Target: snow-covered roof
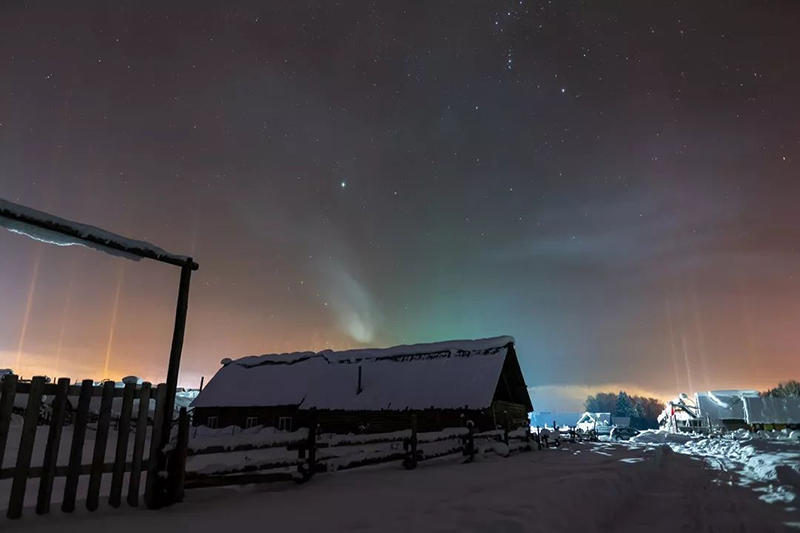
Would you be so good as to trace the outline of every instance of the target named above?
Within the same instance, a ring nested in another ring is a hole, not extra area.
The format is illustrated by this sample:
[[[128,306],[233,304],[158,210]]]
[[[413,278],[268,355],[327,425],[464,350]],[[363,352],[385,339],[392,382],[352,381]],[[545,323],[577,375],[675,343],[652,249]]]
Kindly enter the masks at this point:
[[[482,409],[491,404],[509,347],[515,342],[511,336],[495,338],[400,346],[382,349],[364,349],[341,351],[304,352],[244,357],[235,361],[224,360],[224,364],[191,405],[195,407],[298,405],[304,408],[356,410],[392,410],[442,408],[459,408]],[[359,366],[362,373],[361,392],[357,394]]]
[[[578,420],[578,423],[592,423],[598,425],[611,425],[611,421],[612,417],[610,412],[584,412]]]
[[[743,401],[745,414],[747,423],[752,424],[796,424],[800,423],[800,398],[760,397],[744,397]]]
[[[720,420],[745,420],[743,402],[743,398],[750,397],[759,397],[758,391],[742,390],[723,390],[721,391],[709,391],[696,394],[696,403],[699,409],[699,414],[701,418],[719,421]]]
[[[185,256],[172,254],[147,242],[127,238],[90,225],[75,222],[5,200],[0,197],[0,227],[4,227],[12,232],[24,235],[39,241],[62,246],[78,245],[98,250],[113,255],[137,261],[144,257],[181,266],[189,259]],[[192,268],[197,269],[196,262]]]

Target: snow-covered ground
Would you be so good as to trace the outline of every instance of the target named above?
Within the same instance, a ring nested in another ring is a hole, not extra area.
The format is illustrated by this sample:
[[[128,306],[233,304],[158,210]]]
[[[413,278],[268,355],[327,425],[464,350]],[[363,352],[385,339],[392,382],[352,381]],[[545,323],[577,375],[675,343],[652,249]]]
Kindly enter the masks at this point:
[[[461,464],[457,455],[425,462],[409,472],[396,463],[320,475],[304,485],[285,483],[218,489],[188,490],[185,503],[156,512],[124,508],[116,511],[105,506],[94,516],[82,510],[67,518],[58,512],[41,518],[28,512],[21,521],[0,521],[1,530],[32,532],[58,530],[64,533],[92,530],[112,530],[116,533],[152,532],[186,530],[202,532],[266,530],[299,532],[340,531],[456,531],[475,532],[534,531],[657,531],[791,531],[793,522],[800,526],[800,510],[787,498],[765,502],[753,488],[741,486],[741,473],[748,470],[733,458],[724,471],[713,464],[709,454],[697,457],[708,444],[641,442],[568,444],[561,448],[514,454],[506,459],[490,453],[471,464]],[[737,441],[740,450],[753,445],[753,455],[767,456],[778,472],[798,449],[794,443],[779,444],[780,452],[770,446]],[[777,472],[772,491],[784,483]],[[671,440],[656,434],[651,439]],[[753,458],[747,464],[758,464]]]
[[[753,489],[763,501],[800,508],[800,431],[792,432],[788,430],[752,433],[744,430],[739,430],[722,436],[705,437],[661,431],[647,431],[632,439],[629,446],[637,448],[651,449],[655,446],[669,446],[674,452],[692,457],[703,462],[705,468],[719,471],[721,479],[732,484]]]

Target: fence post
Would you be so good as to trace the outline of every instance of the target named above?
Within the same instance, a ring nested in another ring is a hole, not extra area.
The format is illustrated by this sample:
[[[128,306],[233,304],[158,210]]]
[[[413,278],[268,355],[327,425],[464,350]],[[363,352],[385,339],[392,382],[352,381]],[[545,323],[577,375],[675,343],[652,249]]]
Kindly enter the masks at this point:
[[[316,471],[316,454],[317,422],[316,410],[312,408],[309,427],[308,446],[309,446],[308,461],[309,477],[313,475]]]
[[[164,416],[171,416],[172,407],[166,402],[167,384],[159,384],[156,393],[156,403],[148,465],[145,492],[145,502],[148,509],[155,509],[161,507],[163,503],[163,484],[159,479],[159,472],[164,465],[163,452],[163,442]]]
[[[408,470],[414,469],[417,465],[417,446],[418,442],[417,437],[417,415],[413,413],[411,420],[411,437],[409,442],[410,446],[410,452],[406,454],[406,456],[403,461],[403,466]]]
[[[532,449],[530,443],[531,438],[530,436],[531,432],[531,429],[530,420],[526,418],[525,435],[526,448],[528,452]]]
[[[189,419],[186,407],[181,407],[179,415],[177,441],[175,447],[171,452],[168,462],[169,469],[168,480],[168,498],[167,503],[169,505],[183,501],[184,495],[184,487],[186,460],[188,449],[189,425]]]
[[[504,411],[504,430],[503,441],[506,446],[510,445],[509,444],[509,418],[508,411]]]
[[[41,376],[33,377],[28,398],[14,473],[7,516],[12,519],[21,517],[27,482],[40,411],[45,382],[45,378]]]
[[[109,500],[109,504],[113,507],[119,507],[121,503],[121,497],[125,468],[132,413],[133,399],[136,385],[133,383],[126,383],[124,389],[120,415],[117,430],[117,438],[116,449]]]
[[[43,463],[42,474],[40,481],[36,509],[36,514],[45,514],[49,512],[53,486],[53,481],[57,465],[58,454],[66,410],[67,398],[70,382],[69,378],[60,378],[57,383],[57,391],[52,406],[52,413]]]
[[[148,382],[143,382],[139,391],[139,396],[138,413],[136,423],[136,432],[134,440],[134,444],[127,501],[130,506],[134,507],[138,506],[139,490],[143,459],[148,423],[149,413],[149,409],[151,398],[151,384]]]
[[[76,496],[81,468],[82,457],[89,409],[93,391],[93,382],[90,378],[82,382],[74,420],[73,433],[67,474],[62,505],[62,511],[68,513],[74,511]]]
[[[468,461],[473,463],[475,454],[474,433],[475,433],[474,424],[470,419],[467,423],[468,430],[467,449]]]
[[[11,422],[14,400],[16,393],[16,388],[18,381],[18,376],[13,374],[8,374],[0,378],[2,385],[0,400],[0,465],[2,465]]]
[[[94,511],[98,508],[100,488],[104,467],[111,414],[111,410],[114,396],[115,383],[112,381],[106,381],[103,385],[100,410],[97,425],[90,475],[86,504],[87,510]]]

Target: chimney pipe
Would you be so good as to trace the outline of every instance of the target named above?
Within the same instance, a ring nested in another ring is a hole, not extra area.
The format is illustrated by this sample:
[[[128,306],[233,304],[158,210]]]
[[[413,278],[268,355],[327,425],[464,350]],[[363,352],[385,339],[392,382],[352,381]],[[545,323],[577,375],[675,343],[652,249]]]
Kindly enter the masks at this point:
[[[362,383],[362,369],[361,365],[359,365],[358,370],[358,378],[357,391],[357,395],[361,394],[363,390]]]

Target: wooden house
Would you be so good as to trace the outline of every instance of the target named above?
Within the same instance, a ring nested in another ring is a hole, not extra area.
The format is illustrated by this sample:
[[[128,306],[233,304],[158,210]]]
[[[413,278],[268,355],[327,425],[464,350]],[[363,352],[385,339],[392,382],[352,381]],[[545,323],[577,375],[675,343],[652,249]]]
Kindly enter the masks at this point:
[[[330,351],[250,356],[235,360],[225,359],[222,367],[193,402],[194,424],[212,427],[238,426],[245,428],[263,425],[288,431],[309,425],[312,415],[323,431],[337,433],[364,432],[386,432],[410,428],[411,414],[416,414],[419,431],[431,431],[464,425],[470,420],[481,430],[493,429],[508,422],[512,428],[525,425],[532,405],[517,357],[513,337],[498,337],[487,339],[443,342],[378,349],[360,349],[337,352]]]

